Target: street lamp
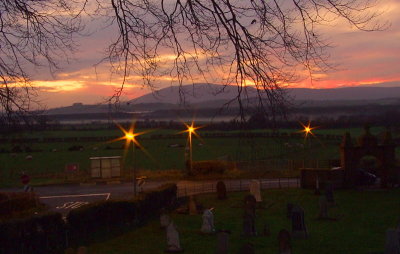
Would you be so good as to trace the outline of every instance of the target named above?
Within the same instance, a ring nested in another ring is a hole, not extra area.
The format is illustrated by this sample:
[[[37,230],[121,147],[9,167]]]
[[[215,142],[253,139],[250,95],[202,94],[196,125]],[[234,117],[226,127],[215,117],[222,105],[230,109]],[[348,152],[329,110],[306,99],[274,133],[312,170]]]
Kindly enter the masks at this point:
[[[143,148],[137,140],[136,137],[145,133],[146,132],[135,132],[135,125],[134,123],[130,126],[129,130],[126,130],[121,126],[117,124],[117,125],[121,130],[124,134],[124,136],[116,140],[120,140],[125,139],[125,149],[129,149],[130,144],[132,143],[132,153],[133,173],[133,178],[134,192],[134,196],[136,196],[137,192],[136,173],[136,160],[135,151],[136,146],[140,147],[138,148]]]
[[[189,125],[185,123],[187,130],[183,131],[188,133],[189,145],[189,159],[190,173],[192,173],[193,166],[192,147],[192,134],[197,135],[195,136],[199,137],[197,133],[196,132],[197,128],[198,129],[202,127],[195,127],[193,121],[192,121],[191,125]]]
[[[306,138],[307,138],[309,134],[313,136],[315,136],[313,132],[311,131],[313,130],[317,128],[318,127],[311,127],[311,125],[309,121],[307,125],[302,124],[304,123],[299,123],[303,126],[303,130],[299,131],[302,132],[303,132],[306,140]]]

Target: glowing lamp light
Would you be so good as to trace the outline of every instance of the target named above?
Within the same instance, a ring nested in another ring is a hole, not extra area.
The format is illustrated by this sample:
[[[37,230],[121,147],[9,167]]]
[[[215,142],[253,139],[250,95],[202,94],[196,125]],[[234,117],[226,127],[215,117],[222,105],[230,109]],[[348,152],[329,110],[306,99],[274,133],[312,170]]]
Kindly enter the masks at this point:
[[[129,140],[133,140],[132,141],[135,139],[135,135],[131,133],[126,133],[125,135],[125,139]]]
[[[303,126],[303,130],[300,131],[303,132],[305,136],[305,138],[307,138],[309,134],[310,135],[315,136],[313,132],[311,131],[313,130],[317,128],[318,127],[311,127],[311,123],[309,121],[307,125],[302,124],[304,123],[299,123]]]

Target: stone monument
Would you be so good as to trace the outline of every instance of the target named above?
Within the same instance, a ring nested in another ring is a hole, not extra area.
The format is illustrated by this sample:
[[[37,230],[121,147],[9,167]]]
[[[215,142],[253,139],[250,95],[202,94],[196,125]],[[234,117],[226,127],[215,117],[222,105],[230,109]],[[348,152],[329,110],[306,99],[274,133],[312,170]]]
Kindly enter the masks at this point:
[[[213,208],[209,208],[211,209],[205,209],[202,216],[202,221],[201,232],[206,234],[210,234],[215,232],[214,223],[214,216],[212,212]]]
[[[249,185],[249,188],[250,194],[254,196],[256,200],[256,202],[262,202],[261,192],[261,188],[260,181],[258,180],[252,179]]]
[[[216,185],[217,194],[217,198],[220,200],[226,199],[227,197],[227,192],[225,183],[222,181],[218,181]]]
[[[179,234],[177,230],[177,228],[172,219],[166,229],[167,243],[167,249],[164,251],[170,253],[174,253],[183,252],[183,250],[180,245],[180,241]]]

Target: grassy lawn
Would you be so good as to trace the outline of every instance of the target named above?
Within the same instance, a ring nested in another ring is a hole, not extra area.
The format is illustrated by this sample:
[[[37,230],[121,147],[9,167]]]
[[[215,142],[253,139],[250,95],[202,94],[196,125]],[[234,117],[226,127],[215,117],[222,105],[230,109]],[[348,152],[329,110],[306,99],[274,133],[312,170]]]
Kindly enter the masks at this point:
[[[256,222],[258,231],[261,232],[264,224],[270,225],[271,235],[248,238],[241,237],[243,208],[238,208],[242,203],[243,197],[248,193],[229,193],[229,199],[222,201],[217,200],[215,194],[199,196],[198,201],[205,206],[211,206],[215,207],[214,213],[216,229],[231,229],[230,242],[230,253],[236,253],[241,245],[246,242],[250,242],[254,244],[257,254],[266,253],[278,253],[278,243],[277,236],[280,229],[291,230],[291,222],[286,217],[286,204],[290,202],[302,206],[305,211],[305,220],[309,233],[309,239],[292,239],[292,253],[300,254],[321,253],[327,254],[350,253],[354,254],[383,253],[385,240],[385,233],[387,229],[396,227],[399,219],[400,197],[400,190],[352,191],[335,191],[335,198],[337,205],[329,210],[330,216],[337,217],[338,221],[324,221],[316,219],[318,212],[318,197],[309,190],[292,189],[294,190],[267,190],[262,193],[266,209],[256,209],[257,217]],[[159,222],[155,220],[144,227],[107,241],[89,246],[89,253],[103,254],[129,254],[134,253],[151,254],[162,253],[166,245],[166,236],[164,231],[159,228]],[[185,249],[185,253],[196,254],[206,254],[215,252],[216,240],[216,235],[203,235],[199,234],[202,219],[200,215],[184,215],[173,213],[171,215],[180,232],[181,246]]]
[[[105,141],[100,143],[76,141],[75,142],[33,143],[27,144],[13,143],[6,143],[0,144],[0,149],[10,150],[17,145],[24,149],[28,147],[37,152],[5,153],[0,153],[0,187],[6,187],[18,185],[20,171],[27,171],[33,178],[33,183],[41,184],[55,182],[62,182],[63,175],[58,176],[53,179],[46,179],[48,175],[55,173],[63,173],[67,163],[78,163],[82,173],[88,175],[90,167],[89,157],[110,156],[121,156],[125,154],[123,167],[126,172],[131,172],[132,164],[132,156],[130,152],[124,154],[123,145],[124,141],[110,143]],[[283,166],[275,166],[281,170],[288,164],[287,160],[332,160],[339,159],[339,146],[340,140],[330,140],[311,137],[306,140],[301,137],[293,137],[289,136],[256,138],[232,137],[227,138],[219,137],[214,138],[206,137],[206,133],[213,133],[199,128],[198,133],[204,138],[200,139],[195,138],[193,142],[193,160],[202,160],[228,159],[236,161],[276,160]],[[177,134],[179,130],[168,130],[158,129],[140,136],[140,142],[148,153],[136,149],[136,165],[138,169],[146,172],[171,170],[178,171],[183,171],[185,167],[184,159],[186,140],[185,136],[178,138],[153,138],[161,134]],[[33,132],[27,132],[16,134],[11,137],[20,138],[24,137],[44,139],[48,138],[100,136],[109,138],[121,136],[122,132],[117,128],[110,130],[72,130]],[[344,129],[325,129],[321,128],[315,130],[315,134],[330,134],[341,135],[346,131],[352,132],[354,138],[363,132],[362,128]],[[279,131],[290,134],[299,132],[295,129],[283,129]],[[83,146],[83,151],[68,151],[73,146]],[[378,134],[383,128],[374,128],[371,133]],[[251,132],[271,132],[268,130],[254,130]],[[34,156],[31,160],[25,160],[28,155]],[[272,165],[272,162],[261,164],[262,165]],[[178,144],[178,147],[169,147],[174,144]],[[265,168],[258,168],[254,170],[265,170]],[[396,152],[399,157],[400,148]],[[231,131],[235,133],[240,131]]]

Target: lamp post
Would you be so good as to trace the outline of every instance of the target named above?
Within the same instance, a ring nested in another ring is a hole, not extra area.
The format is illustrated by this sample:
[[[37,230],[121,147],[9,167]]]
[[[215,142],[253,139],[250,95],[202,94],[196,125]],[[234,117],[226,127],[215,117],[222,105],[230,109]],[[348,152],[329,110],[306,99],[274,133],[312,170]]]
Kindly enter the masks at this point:
[[[193,168],[193,164],[192,141],[192,134],[193,134],[197,136],[199,135],[196,132],[197,128],[198,129],[202,127],[194,127],[194,123],[192,121],[191,125],[189,125],[185,123],[186,128],[188,129],[183,132],[188,132],[189,148],[189,166],[190,172],[188,173],[192,173]]]
[[[135,134],[132,132],[127,132],[129,133],[125,133],[125,139],[127,140],[128,144],[128,149],[131,142],[132,144],[132,156],[133,178],[134,196],[136,196],[137,192],[136,175],[136,158],[135,154],[136,142]]]
[[[128,150],[130,145],[132,142],[132,154],[133,174],[133,182],[134,192],[134,196],[136,196],[137,192],[136,173],[136,155],[135,153],[136,149],[136,145],[140,147],[141,147],[139,143],[136,138],[138,136],[142,134],[144,134],[144,132],[139,133],[135,133],[134,130],[134,125],[132,125],[128,131],[120,127],[122,131],[123,131],[125,135],[122,139],[124,139],[126,140],[126,144],[125,146]]]

